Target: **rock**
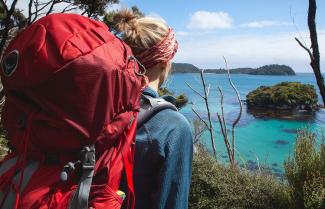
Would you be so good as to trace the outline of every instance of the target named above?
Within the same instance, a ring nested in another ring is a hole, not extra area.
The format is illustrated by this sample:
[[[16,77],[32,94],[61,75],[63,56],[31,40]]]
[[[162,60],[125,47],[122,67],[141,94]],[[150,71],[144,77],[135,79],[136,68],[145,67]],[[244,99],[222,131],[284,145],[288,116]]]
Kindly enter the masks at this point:
[[[278,167],[278,164],[277,163],[273,163],[272,166],[274,167]]]
[[[289,144],[289,142],[285,140],[277,140],[275,143],[278,145],[284,145]]]
[[[284,129],[286,128],[282,129],[282,131],[287,133],[296,134],[298,133],[298,130],[296,129]]]

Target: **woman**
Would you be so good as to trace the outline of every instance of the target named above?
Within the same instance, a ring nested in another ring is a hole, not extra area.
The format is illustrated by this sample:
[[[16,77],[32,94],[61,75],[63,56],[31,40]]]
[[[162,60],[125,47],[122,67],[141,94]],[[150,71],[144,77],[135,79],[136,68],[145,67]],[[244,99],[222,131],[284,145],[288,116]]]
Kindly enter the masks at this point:
[[[190,126],[185,117],[178,112],[170,109],[165,109],[156,114],[137,131],[134,175],[136,202],[136,209],[186,209],[188,206],[188,198],[191,176],[192,156],[193,152],[192,147],[192,136]],[[148,87],[144,90],[143,94],[153,98],[158,98],[158,89],[167,78],[171,68],[171,61],[175,54],[178,48],[178,44],[175,38],[175,34],[171,28],[167,26],[165,22],[159,19],[150,17],[139,17],[127,10],[123,10],[118,13],[114,19],[115,24],[114,29],[119,32],[123,39],[131,48],[135,56],[141,65],[145,68],[148,81]]]

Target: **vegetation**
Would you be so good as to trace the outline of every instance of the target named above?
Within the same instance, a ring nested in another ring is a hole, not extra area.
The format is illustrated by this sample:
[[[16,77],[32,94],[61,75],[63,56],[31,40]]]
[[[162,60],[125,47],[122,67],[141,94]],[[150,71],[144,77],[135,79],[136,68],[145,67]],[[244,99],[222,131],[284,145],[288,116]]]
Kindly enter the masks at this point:
[[[191,64],[185,63],[173,63],[172,66],[172,73],[199,73],[200,71],[201,70],[197,67]]]
[[[278,65],[272,64],[274,65],[268,65],[261,67],[257,68],[247,74],[256,75],[295,75],[295,74],[294,70],[290,67],[285,65]]]
[[[293,157],[289,158],[285,163],[286,177],[288,181],[290,188],[290,195],[292,203],[291,202],[292,208],[299,209],[325,209],[325,150],[324,137],[320,146],[320,148],[317,144],[317,138],[315,134],[308,130],[302,130],[298,135],[296,142],[295,149]]]
[[[223,165],[218,164],[212,156],[201,148],[200,147],[194,157],[193,164],[192,182],[189,200],[189,208],[192,209],[288,209],[289,205],[287,196],[288,188],[285,184],[266,174],[259,174],[253,173],[244,169],[232,169]]]
[[[172,103],[179,109],[180,109],[185,106],[188,102],[188,100],[187,96],[183,93],[179,95],[176,95],[165,87],[160,87],[162,88],[159,88],[158,92],[160,96],[171,96],[175,97],[175,101]]]
[[[316,91],[313,85],[306,84],[302,84],[298,82],[283,82],[276,85],[270,87],[262,86],[250,92],[247,96],[247,100],[246,100],[248,108],[252,108],[273,109],[280,109],[278,110],[289,109],[287,110],[296,109],[313,110],[317,108],[317,100],[318,102]]]
[[[285,65],[279,65],[274,64],[270,65],[266,65],[258,68],[240,68],[230,69],[230,73],[233,74],[239,74],[260,75],[295,75],[295,71],[290,67]],[[191,64],[185,63],[173,63],[173,73],[200,73],[199,68]],[[227,69],[205,69],[205,73],[228,74],[227,73]]]
[[[285,162],[285,181],[277,179],[266,173],[258,173],[244,169],[232,169],[224,165],[219,164],[214,160],[213,156],[202,148],[199,144],[193,162],[193,171],[191,188],[189,202],[189,209],[290,209],[325,209],[325,141],[323,136],[321,144],[317,143],[317,135],[308,130],[303,130],[298,132],[294,155]]]

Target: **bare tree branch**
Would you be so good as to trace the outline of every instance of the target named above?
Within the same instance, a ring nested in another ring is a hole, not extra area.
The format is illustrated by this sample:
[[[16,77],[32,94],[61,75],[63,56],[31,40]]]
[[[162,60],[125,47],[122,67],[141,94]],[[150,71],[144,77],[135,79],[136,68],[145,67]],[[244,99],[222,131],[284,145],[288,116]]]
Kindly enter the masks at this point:
[[[217,155],[215,144],[215,140],[213,132],[213,127],[212,122],[210,109],[209,105],[206,85],[204,77],[204,70],[201,70],[200,73],[201,80],[202,82],[203,88],[205,95],[203,99],[204,99],[206,106],[208,117],[209,125],[209,129],[210,135],[212,146],[213,152],[216,159]]]
[[[206,92],[207,97],[208,97],[210,93],[210,89],[211,85],[209,84],[207,88],[207,94]]]
[[[228,129],[225,121],[224,112],[224,95],[222,90],[218,85],[218,89],[220,93],[221,97],[221,102],[220,100],[221,105],[222,117],[223,126],[225,129],[226,130]]]
[[[83,11],[81,15],[85,15],[87,12],[85,9],[84,13]]]
[[[31,23],[32,13],[33,0],[29,0],[28,8],[28,12],[29,16],[28,14],[28,19],[27,24],[29,25]]]
[[[203,119],[200,115],[196,110],[194,107],[194,106],[193,104],[191,110],[192,108],[192,110],[196,115],[205,125],[208,130],[209,128],[209,126],[205,120],[203,120]]]
[[[233,162],[232,153],[228,137],[227,129],[225,129],[224,125],[223,127],[223,122],[221,117],[218,112],[217,115],[220,126],[221,132],[223,136],[224,142],[226,147],[228,158],[230,162],[231,165],[233,165]]]
[[[71,3],[65,7],[61,12],[62,13],[68,12],[74,10],[78,8],[79,7],[73,7],[73,5],[75,4]]]
[[[304,46],[305,46],[307,45],[305,40],[301,34],[301,33],[296,23],[295,22],[295,18],[293,14],[292,13],[292,8],[290,5],[290,15],[292,19],[292,23],[294,26],[300,38],[300,40],[302,40]]]
[[[204,99],[204,97],[201,93],[194,89],[191,85],[186,82],[185,82],[187,86],[199,96],[203,99]]]
[[[208,99],[209,89],[210,87],[207,88],[204,77],[204,70],[201,70],[200,73],[201,82],[203,86],[204,95],[203,95],[197,91],[187,83],[186,84],[198,95],[203,99],[205,103],[208,116],[208,123],[202,119],[200,115],[196,112],[194,108],[192,108],[193,112],[197,115],[200,120],[204,122],[208,130],[209,130],[212,147],[214,156],[217,161],[217,154],[215,144],[214,131],[212,122],[210,109]]]
[[[315,60],[314,59],[314,58],[312,54],[312,53],[309,48],[307,48],[296,36],[295,39],[302,48],[306,50],[310,57],[311,61]]]
[[[64,13],[76,10],[77,9],[79,8],[77,7],[70,7],[72,8],[62,10],[61,13]]]
[[[46,15],[49,15],[53,10],[55,4],[59,2],[60,1],[54,0],[53,0],[48,11],[47,11]]]
[[[207,129],[205,124],[199,119],[195,119],[193,122],[194,128],[194,137],[193,144],[196,144],[200,139],[202,135]]]
[[[230,83],[236,94],[238,102],[239,102],[240,107],[240,111],[235,121],[233,122],[232,127],[232,157],[234,160],[235,156],[234,156],[235,154],[235,128],[238,123],[240,120],[242,113],[242,103],[241,101],[239,92],[232,81],[230,74],[230,72],[227,61],[225,57],[223,57],[225,62],[228,76],[229,83]]]
[[[38,7],[39,7],[39,1],[38,0],[34,0],[35,13],[34,11],[35,14],[34,15],[33,21],[32,19],[31,23],[35,22],[38,17],[42,15],[38,13],[41,11]]]
[[[223,134],[224,142],[226,147],[228,158],[232,167],[234,167],[235,161],[234,163],[233,153],[231,149],[229,140],[228,135],[228,131],[227,126],[225,121],[224,112],[224,95],[222,90],[219,86],[218,89],[219,90],[221,99],[220,102],[222,114],[221,117],[219,113],[217,113],[218,120],[220,125],[222,136]]]

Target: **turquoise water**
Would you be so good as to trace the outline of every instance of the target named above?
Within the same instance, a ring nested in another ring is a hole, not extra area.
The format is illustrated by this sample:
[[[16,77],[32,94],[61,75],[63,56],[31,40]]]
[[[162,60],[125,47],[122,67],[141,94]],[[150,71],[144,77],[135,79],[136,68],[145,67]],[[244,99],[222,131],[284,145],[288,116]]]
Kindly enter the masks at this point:
[[[325,110],[320,110],[314,115],[307,119],[300,120],[274,119],[257,118],[247,112],[244,104],[243,114],[236,130],[236,138],[237,160],[240,164],[244,164],[254,170],[258,164],[263,165],[267,165],[276,173],[281,174],[283,171],[283,162],[293,151],[297,129],[308,127],[320,133],[325,126]],[[205,74],[206,81],[210,86],[210,92],[209,99],[214,125],[218,154],[225,162],[226,158],[225,146],[219,130],[221,130],[217,122],[217,112],[220,112],[220,96],[217,87],[220,86],[224,92],[224,101],[225,115],[229,130],[232,122],[237,116],[239,108],[235,94],[228,82],[227,75]],[[262,85],[272,85],[284,81],[295,81],[316,85],[313,74],[298,74],[295,76],[265,76],[243,75],[231,75],[234,82],[241,94],[241,99],[245,99],[248,92]],[[204,101],[197,96],[185,83],[185,81],[198,91],[203,92],[200,80],[199,74],[173,74],[165,85],[176,94],[185,93],[189,98],[190,103],[193,103],[196,110],[203,118],[207,117]],[[191,121],[196,117],[191,109],[192,105],[189,104],[180,111]],[[203,136],[202,142],[207,148],[211,148],[211,141],[207,132]]]

